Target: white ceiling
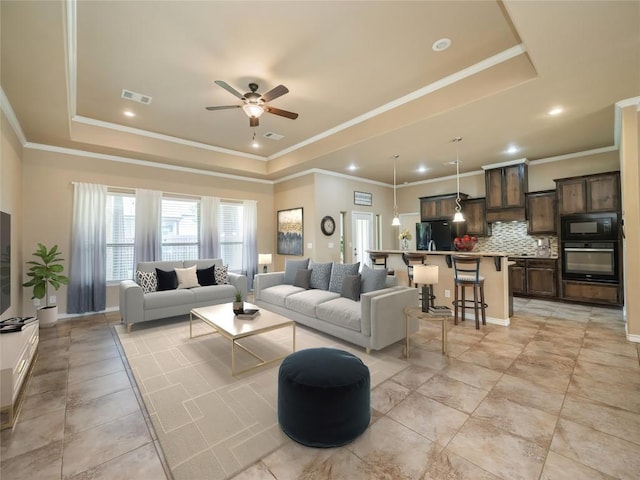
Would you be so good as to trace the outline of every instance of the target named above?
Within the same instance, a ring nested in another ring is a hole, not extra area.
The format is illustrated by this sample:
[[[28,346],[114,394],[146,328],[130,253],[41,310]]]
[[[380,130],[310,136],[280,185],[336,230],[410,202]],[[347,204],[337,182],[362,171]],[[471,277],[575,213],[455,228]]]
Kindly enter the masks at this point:
[[[476,170],[482,165],[524,157],[533,160],[614,145],[614,104],[621,100],[640,96],[640,1],[554,2],[524,1],[250,2],[118,1],[1,1],[1,86],[28,141],[181,166],[274,180],[315,167],[390,184],[392,180],[392,154],[398,154],[398,183],[454,174],[452,137],[462,136],[460,172]],[[261,94],[282,83],[291,91],[269,105],[299,113],[297,121],[265,113],[254,130],[242,109],[207,111],[204,106],[240,104],[240,100],[213,83],[222,79],[243,93],[251,81],[259,84]],[[148,106],[120,98],[123,88],[152,97]],[[433,42],[449,37],[453,45],[442,53],[431,50]],[[564,114],[553,117],[546,113],[556,105],[564,106]],[[262,137],[269,131],[285,136],[278,142]],[[250,146],[254,131],[261,146]],[[516,153],[505,153],[510,144],[520,148]],[[124,117],[124,110],[134,111],[135,118]]]

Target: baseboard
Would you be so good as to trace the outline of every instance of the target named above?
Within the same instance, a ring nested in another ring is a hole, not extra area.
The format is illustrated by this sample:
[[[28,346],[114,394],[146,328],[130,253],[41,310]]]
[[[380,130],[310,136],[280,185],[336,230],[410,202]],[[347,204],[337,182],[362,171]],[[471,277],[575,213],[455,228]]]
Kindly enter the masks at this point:
[[[114,306],[116,307],[109,307],[105,309],[100,311],[90,312],[75,314],[76,313],[72,314],[67,313],[61,314],[58,315],[58,319],[66,319],[79,317],[103,313],[107,313],[117,311],[119,311],[119,306]]]
[[[486,322],[489,324],[494,324],[504,326],[509,326],[510,324],[510,318],[507,318],[503,319],[494,317],[486,316]],[[466,321],[470,320],[474,322],[475,322],[475,316],[473,313],[469,314],[470,313],[465,313],[465,319]],[[480,316],[480,320],[481,322],[481,318]]]

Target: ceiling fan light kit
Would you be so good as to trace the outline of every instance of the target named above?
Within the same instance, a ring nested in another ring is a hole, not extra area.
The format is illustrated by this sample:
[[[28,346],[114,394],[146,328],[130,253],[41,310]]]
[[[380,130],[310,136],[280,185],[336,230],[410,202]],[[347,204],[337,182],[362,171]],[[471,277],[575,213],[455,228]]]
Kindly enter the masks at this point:
[[[243,94],[222,80],[216,80],[215,83],[236,97],[243,101],[243,105],[213,106],[205,108],[210,111],[227,109],[242,108],[245,113],[249,118],[250,123],[250,127],[259,127],[259,117],[265,112],[291,119],[298,119],[298,113],[278,109],[265,104],[289,92],[288,88],[283,85],[279,85],[264,94],[257,93],[259,86],[255,83],[249,83],[250,92]]]

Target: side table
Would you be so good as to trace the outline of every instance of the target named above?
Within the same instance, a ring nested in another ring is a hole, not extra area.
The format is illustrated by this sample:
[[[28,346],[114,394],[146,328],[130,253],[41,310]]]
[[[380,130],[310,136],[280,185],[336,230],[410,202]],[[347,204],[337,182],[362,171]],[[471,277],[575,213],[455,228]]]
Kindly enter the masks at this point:
[[[446,314],[423,312],[420,306],[413,306],[404,308],[405,322],[405,358],[409,358],[409,322],[412,317],[419,320],[440,321],[442,325],[442,353],[446,355],[447,353],[447,321],[450,317],[450,311],[447,310]]]

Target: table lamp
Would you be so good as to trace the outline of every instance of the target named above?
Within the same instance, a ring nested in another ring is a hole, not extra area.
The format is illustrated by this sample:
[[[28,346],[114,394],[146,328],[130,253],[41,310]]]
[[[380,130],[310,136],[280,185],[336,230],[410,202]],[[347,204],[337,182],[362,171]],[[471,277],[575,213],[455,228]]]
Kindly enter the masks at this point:
[[[264,253],[266,254],[259,254],[259,257],[258,262],[260,265],[264,265],[263,269],[263,273],[267,273],[267,265],[271,265],[272,263],[272,254],[268,253]]]
[[[429,302],[432,309],[434,306],[435,295],[433,295],[433,285],[438,283],[439,270],[437,265],[414,265],[413,270],[413,279],[414,283],[422,285],[422,312],[429,312]]]

